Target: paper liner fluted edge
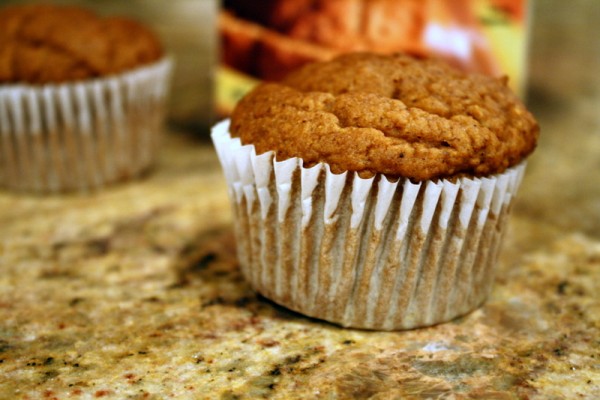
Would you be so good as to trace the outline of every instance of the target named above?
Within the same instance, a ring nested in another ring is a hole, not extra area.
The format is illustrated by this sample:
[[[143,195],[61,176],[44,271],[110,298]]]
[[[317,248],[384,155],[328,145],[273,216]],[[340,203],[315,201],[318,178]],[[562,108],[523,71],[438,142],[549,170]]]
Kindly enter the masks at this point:
[[[69,83],[38,85],[16,84],[0,86],[0,186],[16,190],[37,192],[86,191],[99,188],[113,182],[122,181],[137,177],[153,165],[157,154],[159,137],[165,115],[166,104],[173,61],[169,56],[154,63],[112,76]]]
[[[413,183],[407,179],[391,181],[383,176],[364,179],[355,174],[332,174],[327,163],[305,168],[299,158],[276,161],[272,152],[257,155],[254,146],[241,144],[240,140],[229,135],[229,121],[225,120],[213,127],[212,138],[227,180],[233,211],[238,253],[242,272],[254,288],[269,299],[298,312],[348,327],[384,330],[408,329],[440,323],[464,314],[480,306],[491,290],[496,262],[508,213],[524,172],[525,162],[496,175],[480,178],[464,178]]]

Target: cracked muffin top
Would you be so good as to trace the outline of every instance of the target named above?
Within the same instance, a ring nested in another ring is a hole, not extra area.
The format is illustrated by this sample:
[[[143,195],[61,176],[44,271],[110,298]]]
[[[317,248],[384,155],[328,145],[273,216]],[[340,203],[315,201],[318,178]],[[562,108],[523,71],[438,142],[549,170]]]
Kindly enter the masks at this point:
[[[345,54],[330,61],[306,65],[277,83],[262,83],[239,102],[231,117],[231,134],[241,138],[243,144],[253,144],[258,154],[274,150],[278,161],[299,156],[307,167],[322,162],[329,164],[334,174],[353,170],[364,178],[381,172],[389,177],[404,177],[416,181],[463,176],[483,176],[498,173],[517,164],[534,150],[539,133],[538,123],[507,85],[507,80],[461,72],[439,61],[430,59],[423,60],[400,54],[384,56],[366,53]]]
[[[0,8],[0,83],[14,83],[23,82],[37,84],[54,83],[99,77],[122,72],[156,61],[162,56],[163,50],[156,36],[148,29],[139,23],[127,18],[116,17],[102,18],[84,9],[76,7],[45,5],[25,5]]]

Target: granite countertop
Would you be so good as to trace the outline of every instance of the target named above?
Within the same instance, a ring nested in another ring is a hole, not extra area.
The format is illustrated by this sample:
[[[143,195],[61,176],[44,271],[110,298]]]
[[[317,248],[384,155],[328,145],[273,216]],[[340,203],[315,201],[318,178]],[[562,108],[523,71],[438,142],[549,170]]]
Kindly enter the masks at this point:
[[[214,153],[208,144],[178,133],[167,136],[163,160],[156,172],[141,182],[115,187],[93,196],[34,197],[1,193],[0,203],[0,398],[223,398],[445,398],[553,398],[594,397],[600,395],[600,239],[577,231],[567,232],[528,216],[526,197],[512,219],[493,296],[484,307],[457,321],[431,328],[397,333],[381,333],[344,329],[294,314],[256,295],[241,278],[235,258],[226,191]],[[542,154],[531,162],[533,174]],[[524,187],[532,184],[529,174]]]
[[[575,47],[571,63],[557,58],[555,74],[538,60],[564,50],[573,38],[554,38],[554,28],[584,14],[589,30],[599,15],[582,10],[574,14],[572,3],[562,6],[564,20],[543,13],[534,37],[549,36],[553,43],[535,47],[530,104],[542,124],[542,140],[530,163],[508,229],[493,294],[483,308],[455,321],[426,329],[389,333],[345,329],[293,313],[255,294],[243,280],[236,261],[226,187],[214,152],[208,140],[172,128],[165,137],[160,165],[145,179],[90,195],[39,197],[0,191],[0,399],[170,398],[251,399],[257,398],[376,399],[474,398],[497,399],[591,399],[600,398],[600,178],[600,78],[600,48],[587,31],[587,48]],[[583,58],[588,68],[576,79],[559,71],[578,67]]]

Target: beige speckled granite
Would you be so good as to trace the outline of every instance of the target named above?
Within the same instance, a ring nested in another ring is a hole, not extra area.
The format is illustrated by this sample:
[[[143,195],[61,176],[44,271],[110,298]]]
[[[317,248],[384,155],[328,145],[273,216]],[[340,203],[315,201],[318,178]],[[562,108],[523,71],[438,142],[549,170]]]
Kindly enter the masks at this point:
[[[161,166],[145,180],[92,195],[41,198],[0,192],[0,399],[180,398],[221,399],[290,398],[313,399],[514,399],[600,399],[600,149],[600,42],[597,34],[598,3],[594,1],[538,1],[559,7],[553,14],[540,9],[534,39],[534,56],[557,61],[553,63],[533,61],[531,102],[544,130],[538,150],[532,158],[509,228],[493,295],[483,308],[450,323],[426,329],[396,333],[380,333],[344,329],[297,315],[256,296],[242,279],[235,260],[225,186],[211,145],[178,133],[166,138]],[[580,29],[585,49],[574,39],[556,36],[561,27]],[[570,49],[571,61],[556,56]],[[579,75],[565,73],[585,67]]]
[[[146,181],[114,188],[93,196],[39,198],[0,193],[0,398],[275,398],[374,398],[573,398],[576,394],[591,399],[600,394],[600,240],[582,234],[562,232],[521,215],[512,219],[500,273],[492,298],[483,308],[457,321],[427,329],[398,333],[377,333],[345,329],[299,316],[256,296],[242,279],[235,260],[225,188],[211,147],[180,135],[171,135],[166,142],[163,165]]]

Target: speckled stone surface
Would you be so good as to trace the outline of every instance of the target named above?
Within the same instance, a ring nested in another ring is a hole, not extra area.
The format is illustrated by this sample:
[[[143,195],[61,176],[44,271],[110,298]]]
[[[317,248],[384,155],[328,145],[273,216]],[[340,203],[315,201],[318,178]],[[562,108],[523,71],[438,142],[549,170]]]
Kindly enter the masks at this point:
[[[600,240],[580,233],[566,233],[520,214],[512,218],[494,295],[484,307],[462,319],[428,329],[396,333],[381,333],[344,329],[294,314],[254,294],[240,276],[234,253],[229,208],[216,158],[209,146],[179,135],[171,135],[166,142],[163,165],[147,180],[89,196],[39,198],[1,193],[0,199],[0,398],[244,398],[363,399],[414,398],[593,398],[600,395]]]
[[[552,2],[558,9],[538,16],[533,49],[531,106],[543,126],[540,146],[532,158],[509,227],[492,297],[482,308],[456,321],[426,329],[391,334],[344,329],[292,313],[256,295],[242,279],[235,258],[228,200],[216,157],[209,143],[174,131],[166,137],[161,165],[147,179],[89,196],[37,197],[0,192],[0,399],[89,399],[93,398],[306,399],[600,399],[600,98],[600,42],[596,39],[599,2]],[[582,41],[557,35],[562,28],[580,29]],[[570,48],[571,62],[557,56]],[[542,58],[556,60],[553,66],[535,60]],[[581,74],[568,74],[581,67]]]

